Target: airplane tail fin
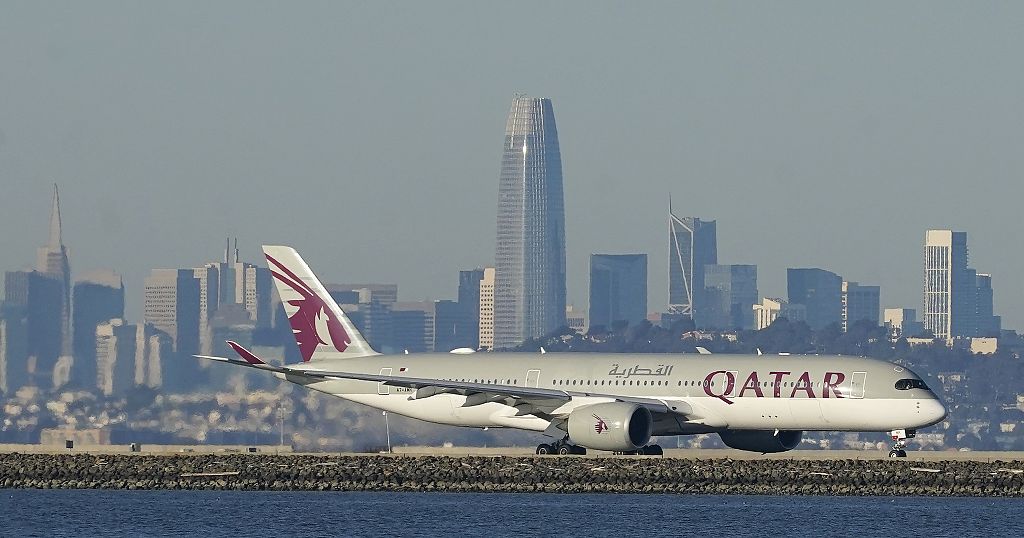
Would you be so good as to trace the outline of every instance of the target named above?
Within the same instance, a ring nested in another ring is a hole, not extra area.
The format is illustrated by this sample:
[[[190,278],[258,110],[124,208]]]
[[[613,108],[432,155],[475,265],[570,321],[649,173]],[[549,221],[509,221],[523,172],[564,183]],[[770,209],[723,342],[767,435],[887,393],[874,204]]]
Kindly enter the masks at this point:
[[[264,245],[263,249],[278,292],[287,315],[304,362],[364,357],[379,354],[374,351],[333,299],[319,280],[297,252],[292,247]]]

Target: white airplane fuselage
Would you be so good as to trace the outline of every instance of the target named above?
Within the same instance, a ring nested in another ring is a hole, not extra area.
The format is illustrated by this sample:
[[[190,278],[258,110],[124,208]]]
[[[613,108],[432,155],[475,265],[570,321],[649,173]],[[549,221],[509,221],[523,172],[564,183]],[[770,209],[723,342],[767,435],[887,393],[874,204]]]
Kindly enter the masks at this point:
[[[700,418],[656,426],[656,436],[726,430],[888,431],[901,428],[914,429],[936,424],[946,416],[945,407],[928,388],[896,389],[901,380],[921,380],[916,374],[897,364],[870,359],[838,356],[661,355],[570,353],[521,354],[501,353],[478,353],[469,355],[441,354],[382,355],[327,364],[313,362],[297,367],[306,370],[343,370],[370,374],[423,377],[468,382],[565,390],[574,396],[550,414],[564,415],[579,407],[616,400],[616,396],[661,400],[671,409],[684,406]],[[314,381],[284,374],[276,374],[307,387],[368,406],[433,423],[474,427],[507,427],[538,431],[547,430],[550,420],[522,414],[506,400],[481,402],[456,394],[439,394],[417,398],[415,390],[369,381],[334,379]]]

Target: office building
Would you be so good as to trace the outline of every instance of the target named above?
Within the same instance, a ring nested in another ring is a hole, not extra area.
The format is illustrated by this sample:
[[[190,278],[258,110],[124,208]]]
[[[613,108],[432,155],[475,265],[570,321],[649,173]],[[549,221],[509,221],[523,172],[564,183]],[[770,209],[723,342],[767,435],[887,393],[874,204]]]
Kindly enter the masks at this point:
[[[7,357],[7,361],[14,372],[23,372],[29,383],[47,389],[59,386],[63,380],[59,374],[68,360],[66,355],[62,355],[64,287],[63,281],[50,274],[37,271],[12,271],[5,273],[5,297],[3,306],[4,318],[8,323],[8,331],[15,341],[21,342],[23,337],[24,346],[17,345],[11,348],[12,354]],[[24,350],[24,356],[15,355]]]
[[[168,336],[174,355],[160,357],[160,376],[163,386],[173,391],[185,389],[197,376],[195,363],[191,356],[199,352],[200,304],[199,280],[195,278],[193,269],[154,269],[145,280],[144,321]]]
[[[590,286],[589,323],[590,327],[602,326],[609,330],[615,322],[623,322],[634,325],[646,319],[647,311],[647,254],[592,254],[590,258]]]
[[[395,302],[391,310],[394,344],[396,351],[401,352],[417,353],[433,351],[433,339],[435,314],[434,303],[430,301],[421,301],[417,302]]]
[[[459,275],[458,298],[458,321],[455,328],[455,348],[479,349],[480,315],[480,292],[481,282],[484,277],[484,268],[477,269],[460,271]]]
[[[144,320],[155,328],[167,334],[170,338],[175,352],[193,354],[198,348],[199,306],[199,286],[192,270],[154,269],[144,281],[145,291]]]
[[[834,273],[826,270],[815,268],[789,268],[787,272],[787,286],[789,303],[795,305],[799,304],[805,307],[806,322],[811,329],[820,330],[834,323],[840,325],[842,317],[842,278]]]
[[[202,354],[211,354],[219,343],[213,333],[212,320],[221,306],[242,305],[252,323],[256,328],[270,328],[273,324],[273,310],[274,298],[271,273],[267,268],[240,261],[237,239],[234,240],[234,248],[231,247],[231,240],[227,238],[221,262],[209,263],[193,269],[194,277],[199,281],[200,299],[200,349]]]
[[[12,394],[18,389],[29,383],[27,343],[27,318],[20,316],[5,317],[4,312],[0,311],[0,394]]]
[[[485,268],[480,285],[479,330],[479,345],[478,349],[485,350],[494,350],[494,310],[495,288],[495,268]]]
[[[751,330],[755,325],[753,306],[758,301],[757,279],[757,267],[753,265],[719,265],[706,265],[704,269],[704,293],[706,301],[703,314],[698,316],[698,328],[725,330]]]
[[[884,324],[888,330],[889,336],[894,339],[920,337],[924,332],[924,325],[916,319],[916,310],[909,308],[886,308],[883,313],[884,317]]]
[[[767,328],[779,318],[784,318],[793,322],[806,322],[806,308],[802,305],[793,305],[779,298],[763,298],[761,303],[753,305],[752,309],[754,313],[754,330],[762,330]]]
[[[396,302],[391,308],[394,347],[396,352],[447,352],[460,347],[456,339],[457,324],[460,320],[459,303],[449,300],[439,300],[435,301]]]
[[[465,316],[459,302],[448,300],[438,300],[434,302],[433,323],[433,332],[431,346],[431,350],[438,352],[449,352],[455,349],[464,348],[475,348],[475,344],[463,336],[460,331],[464,324]]]
[[[168,366],[175,363],[169,363],[176,358],[173,349],[173,342],[170,336],[149,323],[141,323],[136,326],[136,349],[134,361],[134,378],[136,386],[144,386],[152,388],[159,388],[163,386],[163,377],[164,361],[168,361]]]
[[[91,384],[106,396],[122,395],[135,385],[135,358],[137,351],[137,342],[138,330],[137,326],[126,323],[124,319],[111,319],[94,327],[94,354],[96,358],[96,377]]]
[[[91,272],[76,280],[73,290],[73,309],[72,316],[74,361],[72,366],[71,377],[73,385],[80,388],[97,388],[98,362],[96,332],[99,325],[124,317],[125,303],[125,291],[121,275],[111,270]]]
[[[403,348],[397,346],[394,339],[394,319],[391,307],[397,302],[398,288],[396,284],[367,283],[357,284],[329,284],[325,287],[331,295],[337,297],[338,304],[350,304],[346,313],[373,349],[382,352],[401,352]]]
[[[539,337],[565,325],[566,287],[565,254],[565,223],[561,161],[557,131],[550,99],[515,96],[507,119],[499,184],[495,268],[495,347],[499,349],[515,347],[527,339]]]
[[[588,325],[585,313],[582,309],[578,309],[572,304],[566,306],[565,312],[566,318],[566,326],[577,333],[586,333],[588,329]]]
[[[880,299],[880,286],[867,286],[854,282],[843,281],[841,295],[842,312],[841,317],[841,327],[843,332],[847,332],[849,328],[858,321],[867,321],[877,327],[879,323]]]
[[[340,291],[356,291],[359,295],[359,303],[363,303],[367,304],[375,302],[387,307],[390,307],[397,302],[398,290],[398,284],[365,283],[358,284],[331,284],[326,286],[329,292]]]
[[[975,314],[976,282],[968,267],[967,233],[948,230],[928,230],[926,233],[924,255],[924,303],[923,322],[926,329],[932,332],[935,338],[946,339],[972,336]]]
[[[704,221],[695,217],[678,217],[673,213],[670,205],[669,217],[670,231],[669,266],[669,313],[688,317],[696,323],[700,323],[700,312],[703,300],[705,266],[718,264],[716,229],[716,221]]]
[[[250,317],[256,327],[270,327],[272,318],[271,311],[271,297],[273,293],[273,281],[269,269],[251,264],[243,264],[244,285],[238,297],[237,303],[244,306]]]
[[[994,301],[991,275],[978,273],[974,276],[976,280],[975,293],[975,337],[999,337],[1001,330],[1001,317],[994,315]]]
[[[207,355],[213,355],[213,339],[211,321],[220,303],[220,294],[219,290],[220,280],[220,264],[210,263],[193,269],[193,275],[198,282],[199,290],[199,319],[200,353]]]

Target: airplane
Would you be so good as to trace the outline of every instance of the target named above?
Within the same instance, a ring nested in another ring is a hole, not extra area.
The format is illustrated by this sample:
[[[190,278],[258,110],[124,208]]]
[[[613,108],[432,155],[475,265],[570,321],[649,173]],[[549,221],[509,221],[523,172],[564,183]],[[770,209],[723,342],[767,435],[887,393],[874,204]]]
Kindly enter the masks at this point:
[[[287,245],[262,247],[304,362],[297,364],[274,366],[233,341],[228,343],[240,358],[195,355],[201,358],[267,371],[282,380],[384,411],[434,423],[477,428],[512,428],[540,432],[554,441],[538,444],[536,454],[585,454],[588,449],[635,455],[662,455],[662,447],[650,443],[654,437],[715,433],[731,448],[767,454],[796,449],[805,431],[888,432],[894,442],[889,457],[906,457],[905,442],[920,429],[944,420],[947,409],[919,376],[902,365],[874,359],[844,356],[574,353],[432,353],[383,355],[373,350],[298,253]]]

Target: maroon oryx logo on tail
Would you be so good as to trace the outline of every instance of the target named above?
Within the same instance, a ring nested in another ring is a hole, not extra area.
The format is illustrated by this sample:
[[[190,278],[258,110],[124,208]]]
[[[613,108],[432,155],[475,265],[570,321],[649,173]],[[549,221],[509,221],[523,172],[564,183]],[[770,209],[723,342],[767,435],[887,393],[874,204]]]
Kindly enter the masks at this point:
[[[591,415],[597,420],[594,427],[597,434],[600,434],[608,431],[608,427],[606,423],[602,418],[595,414]]]
[[[267,255],[267,260],[281,272],[271,267],[271,275],[300,295],[300,299],[282,299],[289,305],[296,308],[295,312],[289,316],[289,321],[304,361],[309,361],[320,344],[331,345],[339,352],[344,352],[351,343],[351,339],[334,313],[321,297],[290,270],[271,256]],[[322,331],[317,325],[326,325],[326,331]]]

